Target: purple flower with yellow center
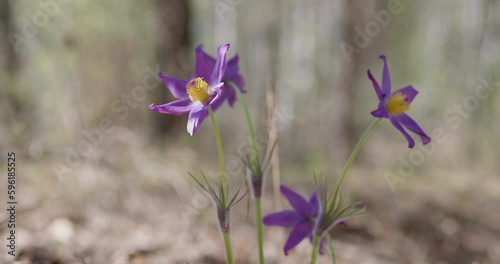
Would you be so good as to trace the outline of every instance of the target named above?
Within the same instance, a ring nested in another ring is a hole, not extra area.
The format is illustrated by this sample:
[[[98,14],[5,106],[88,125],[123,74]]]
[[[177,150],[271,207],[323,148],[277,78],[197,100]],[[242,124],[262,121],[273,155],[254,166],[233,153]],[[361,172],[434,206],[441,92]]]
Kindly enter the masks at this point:
[[[281,192],[287,199],[294,210],[287,210],[267,215],[263,218],[263,222],[265,225],[272,226],[293,227],[293,228],[284,247],[284,251],[285,255],[305,238],[313,236],[314,234],[316,223],[321,213],[321,207],[318,195],[315,191],[308,201],[301,196],[287,187],[282,185],[280,188]]]
[[[379,118],[388,118],[394,127],[400,131],[406,138],[409,144],[408,148],[413,148],[415,144],[413,139],[405,130],[403,126],[420,136],[423,144],[428,144],[431,140],[413,119],[408,116],[405,112],[408,110],[411,103],[418,93],[419,92],[410,85],[395,91],[391,93],[391,83],[389,71],[385,55],[378,57],[384,61],[384,67],[382,75],[382,85],[381,87],[369,70],[367,71],[369,79],[372,81],[374,88],[380,102],[377,109],[371,112],[372,116]]]
[[[222,90],[221,100],[217,100],[217,105],[212,106],[216,110],[226,99],[232,108],[236,99],[236,92],[232,86],[227,84],[230,82],[235,84],[241,93],[246,93],[243,76],[240,74],[239,67],[239,56],[236,54],[235,56],[228,60],[224,74],[221,80],[225,83],[225,87]],[[216,59],[212,57],[203,51],[202,45],[200,45],[196,48],[196,52],[203,54],[204,60],[207,65],[208,69],[213,69],[216,64]]]
[[[152,104],[148,107],[152,110],[160,113],[178,115],[189,113],[187,128],[188,133],[192,136],[208,114],[208,107],[219,105],[223,99],[222,94],[222,89],[224,85],[222,80],[225,73],[226,63],[226,54],[229,48],[229,43],[219,46],[217,59],[210,68],[203,51],[196,49],[195,72],[194,77],[188,80],[183,80],[169,77],[160,72],[158,75],[163,81],[165,85],[178,100],[165,104],[156,106]]]

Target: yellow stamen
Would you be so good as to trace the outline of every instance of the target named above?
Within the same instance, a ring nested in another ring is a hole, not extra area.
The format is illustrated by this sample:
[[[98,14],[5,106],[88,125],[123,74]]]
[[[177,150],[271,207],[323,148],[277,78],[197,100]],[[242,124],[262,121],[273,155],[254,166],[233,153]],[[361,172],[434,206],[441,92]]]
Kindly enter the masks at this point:
[[[402,114],[409,109],[409,104],[410,102],[408,97],[403,94],[398,92],[390,97],[386,104],[386,108],[389,113],[389,114],[396,115],[400,115]]]
[[[208,92],[209,85],[200,77],[198,77],[189,81],[187,85],[186,86],[187,93],[191,101],[195,102],[196,101],[203,102],[201,103],[206,103],[208,100],[210,96]]]

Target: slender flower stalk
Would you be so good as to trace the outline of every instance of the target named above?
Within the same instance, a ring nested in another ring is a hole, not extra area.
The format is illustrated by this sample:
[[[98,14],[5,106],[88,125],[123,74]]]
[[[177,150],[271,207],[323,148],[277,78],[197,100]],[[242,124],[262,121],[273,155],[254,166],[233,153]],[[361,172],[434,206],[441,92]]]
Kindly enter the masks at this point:
[[[257,228],[257,234],[259,253],[259,262],[260,264],[264,264],[263,243],[263,228],[262,219],[261,202],[261,198],[256,196],[255,201],[256,218]]]
[[[231,264],[233,263],[232,248],[230,238],[230,234],[229,232],[225,232],[224,234],[223,232],[225,245],[226,250],[227,260],[229,264]]]
[[[332,260],[332,264],[336,264],[336,258],[334,249],[331,237],[329,233],[327,233],[327,243],[328,243],[331,254]]]
[[[237,97],[242,103],[249,132],[253,155],[253,161],[247,161],[248,165],[252,167],[251,171],[261,171],[261,175],[264,172],[260,168],[260,162],[257,148],[255,132],[248,108],[240,89],[237,84],[231,81],[225,81],[225,84],[229,85],[232,89],[232,90],[236,91]],[[263,175],[252,181],[252,184],[254,188],[255,206],[255,210],[257,229],[257,235],[259,255],[259,263],[264,264],[263,243],[263,227],[262,218],[261,199],[262,179]],[[255,177],[257,173],[253,173]]]
[[[224,208],[225,207],[227,199],[227,185],[225,177],[225,172],[224,157],[221,139],[217,124],[215,118],[214,114],[211,107],[209,105],[208,110],[212,123],[214,132],[216,140],[217,147],[219,160],[220,176],[223,201]]]
[[[212,197],[215,203],[216,207],[217,216],[219,224],[220,229],[223,235],[224,239],[228,263],[232,264],[233,262],[232,251],[230,241],[230,211],[233,206],[238,203],[246,196],[247,192],[241,195],[240,194],[243,179],[239,184],[235,191],[227,202],[223,201],[222,190],[222,185],[218,182],[218,192],[214,189],[207,178],[203,172],[201,172],[202,178],[201,180],[190,174],[192,178],[199,186],[203,190]]]
[[[249,112],[248,107],[244,98],[238,87],[236,83],[229,81],[224,82],[226,83],[230,86],[235,90],[237,94],[237,98],[241,101],[245,114],[245,116],[247,123],[250,135],[250,138],[255,162],[259,164],[259,158],[257,148],[255,132],[252,121],[251,120]]]
[[[360,139],[355,147],[352,152],[346,164],[339,180],[337,183],[334,193],[330,196],[327,206],[327,211],[330,212],[333,208],[335,204],[338,194],[341,185],[344,180],[346,175],[352,164],[358,153],[366,139],[371,133],[375,126],[379,123],[381,119],[379,118],[374,121],[368,128]]]
[[[209,106],[208,110],[212,123],[215,136],[218,153],[219,160],[220,174],[220,184],[222,200],[221,202],[222,204],[218,209],[218,215],[219,221],[224,238],[225,245],[228,264],[232,264],[233,262],[232,250],[230,238],[229,223],[229,207],[227,203],[227,185],[225,176],[225,172],[224,157],[221,138],[212,108],[213,107]]]
[[[317,258],[318,258],[318,254],[320,246],[321,235],[315,234],[314,237],[313,243],[313,247],[312,252],[311,259],[310,263],[312,264],[316,264]]]

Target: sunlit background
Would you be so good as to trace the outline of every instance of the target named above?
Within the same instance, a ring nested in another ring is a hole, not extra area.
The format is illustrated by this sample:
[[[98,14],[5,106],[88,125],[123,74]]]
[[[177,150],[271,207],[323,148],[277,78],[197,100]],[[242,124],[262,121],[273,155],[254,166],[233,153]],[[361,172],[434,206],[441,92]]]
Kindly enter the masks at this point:
[[[286,1],[212,0],[119,0],[99,1],[55,0],[19,1],[0,0],[0,136],[1,163],[0,263],[43,263],[225,263],[225,253],[211,201],[194,185],[187,172],[199,175],[201,170],[215,180],[218,162],[211,123],[207,119],[192,138],[186,131],[187,116],[171,116],[149,111],[148,104],[163,104],[174,99],[155,75],[159,70],[170,76],[186,79],[194,73],[194,48],[200,44],[214,57],[219,44],[230,43],[229,58],[238,52],[247,90],[246,99],[258,132],[259,146],[263,149],[271,138],[280,140],[267,176],[263,210],[265,215],[290,206],[274,190],[278,183],[286,184],[307,197],[313,190],[313,173],[327,176],[332,188],[354,145],[374,118],[369,114],[379,103],[366,73],[369,68],[380,79],[383,64],[378,55],[387,55],[394,90],[411,84],[420,92],[408,112],[435,141],[423,147],[419,139],[414,150],[408,149],[406,139],[384,119],[369,137],[344,183],[344,190],[366,206],[366,214],[348,221],[348,226],[332,230],[338,263],[496,263],[500,257],[500,154],[498,146],[500,103],[500,2],[492,0],[475,1],[349,0]],[[235,187],[243,174],[237,153],[248,146],[248,134],[241,103],[232,108],[226,104],[215,113],[222,135],[230,183]],[[252,203],[244,199],[232,213],[232,237],[236,263],[258,263]],[[17,258],[8,257],[5,245],[7,234],[6,189],[7,153],[14,151],[17,158]],[[287,258],[281,253],[288,230],[265,227],[265,253],[268,263],[307,263],[312,246],[305,240]],[[323,255],[317,263],[331,263],[329,255]]]

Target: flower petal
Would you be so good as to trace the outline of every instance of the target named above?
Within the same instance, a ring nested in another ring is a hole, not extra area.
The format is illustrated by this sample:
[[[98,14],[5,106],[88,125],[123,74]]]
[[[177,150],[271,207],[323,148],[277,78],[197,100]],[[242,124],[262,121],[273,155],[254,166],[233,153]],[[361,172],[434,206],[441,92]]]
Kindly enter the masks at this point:
[[[372,116],[379,118],[389,118],[389,114],[386,109],[384,104],[380,103],[379,102],[378,108],[375,110],[371,112]]]
[[[310,212],[311,216],[316,217],[317,217],[320,212],[321,208],[321,205],[319,201],[319,197],[317,192],[314,192],[312,196],[311,196],[309,200]]]
[[[203,51],[202,46],[203,45],[199,45],[195,50],[196,57],[195,58],[195,76],[197,77],[201,77],[206,81],[208,82],[212,72],[214,65],[215,64],[210,62],[212,61],[207,60],[207,56],[208,58],[212,58]]]
[[[245,83],[242,75],[240,74],[236,74],[238,75],[231,75],[233,76],[229,77],[229,80],[236,84],[236,85],[238,88],[242,93],[246,93],[247,91],[245,87]]]
[[[236,53],[236,55],[231,58],[231,59],[227,61],[227,66],[225,75],[228,76],[230,76],[235,75],[239,73],[239,69],[238,65],[239,61],[239,57]]]
[[[206,107],[201,104],[197,104],[195,109],[192,110],[189,114],[187,125],[187,130],[190,135],[193,136],[199,126],[200,126],[207,115],[208,112]]]
[[[400,131],[405,137],[407,140],[409,145],[408,146],[409,148],[413,148],[415,144],[413,139],[411,137],[404,129],[399,122],[395,117],[391,117],[389,118],[394,127]]]
[[[282,193],[287,199],[292,207],[294,208],[296,212],[304,216],[311,216],[311,211],[310,206],[308,201],[307,201],[301,196],[292,190],[287,187],[283,185],[281,185],[280,189]]]
[[[235,93],[234,89],[227,87],[230,88],[225,91],[226,92],[226,96],[228,101],[228,105],[229,103],[230,107],[233,107],[234,105],[235,100],[236,102],[236,91]]]
[[[211,71],[212,71],[215,66],[216,63],[216,59],[211,56],[205,52],[204,51],[202,45],[200,45],[197,47],[201,50],[204,57],[206,63]]]
[[[226,64],[226,54],[228,50],[230,45],[229,44],[225,44],[218,47],[218,56],[212,74],[209,84],[212,86],[219,84],[222,80],[225,72]]]
[[[403,113],[403,114],[397,117],[398,121],[404,126],[413,132],[419,135],[424,145],[429,143],[430,141],[431,143],[431,138],[425,134],[425,133],[419,126],[415,121],[406,114]]]
[[[224,84],[219,90],[219,94],[215,97],[214,98],[210,104],[214,111],[218,109],[225,101],[227,99],[232,108],[236,99],[236,94],[233,88],[229,85]]]
[[[156,106],[153,104],[149,105],[149,109],[160,113],[178,115],[184,114],[191,111],[196,106],[188,99],[182,99],[165,104]]]
[[[226,88],[224,85],[224,83],[220,83],[220,84],[214,87],[212,91],[208,91],[213,95],[214,95],[208,104],[209,105],[212,107],[213,111],[214,111],[221,106],[225,99],[224,95],[224,91]]]
[[[294,227],[290,234],[288,239],[284,247],[284,251],[285,255],[288,255],[288,252],[301,242],[303,239],[307,237],[313,232],[314,228],[314,223],[310,221],[306,221],[301,223]]]
[[[239,64],[239,57],[240,56],[236,55],[228,61],[225,74],[224,76],[224,80],[228,80],[234,83],[238,86],[238,88],[242,93],[246,93],[247,91],[244,84],[244,80],[242,75],[240,74],[239,67],[238,62]]]
[[[413,88],[414,87],[410,85],[403,88],[397,90],[393,93],[401,93],[406,96],[406,97],[408,100],[407,104],[410,104],[416,96],[418,93],[418,91],[417,90]]]
[[[384,102],[385,100],[386,94],[383,94],[377,81],[373,76],[370,70],[368,70],[367,73],[369,78],[372,82],[374,88],[378,98],[380,102]]]
[[[262,219],[263,223],[268,226],[276,226],[274,225],[285,227],[291,227],[296,225],[303,220],[304,220],[304,217],[298,214],[294,211],[284,211],[275,213],[266,216]]]
[[[384,66],[382,76],[382,94],[387,95],[391,93],[391,84],[390,75],[387,62],[386,60],[386,56],[384,55],[382,55],[378,57],[384,62]]]
[[[186,87],[187,81],[170,77],[167,76],[160,72],[159,71],[158,76],[163,82],[165,86],[169,89],[173,96],[179,99],[189,98],[186,91]]]

